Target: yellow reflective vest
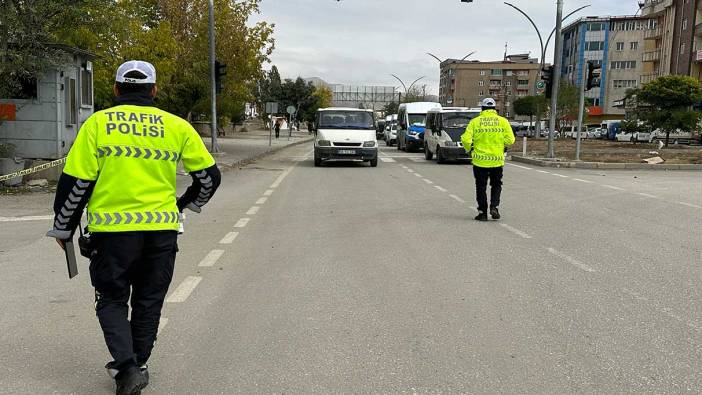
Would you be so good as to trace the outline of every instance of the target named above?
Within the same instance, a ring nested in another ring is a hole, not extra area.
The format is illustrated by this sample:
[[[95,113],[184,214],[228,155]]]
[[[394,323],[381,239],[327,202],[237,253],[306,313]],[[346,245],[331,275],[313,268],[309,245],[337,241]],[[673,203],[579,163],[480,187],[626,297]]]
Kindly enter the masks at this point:
[[[83,180],[97,181],[87,207],[88,227],[91,232],[155,231],[164,230],[178,230],[178,209],[176,203],[176,171],[178,162],[182,162],[186,172],[199,171],[213,166],[215,162],[198,134],[187,121],[154,107],[131,105],[121,105],[92,114],[83,125],[67,157],[64,173]]]
[[[511,127],[507,119],[499,116],[496,110],[485,110],[477,117],[470,122],[461,138],[464,149],[469,153],[472,147],[472,161],[474,166],[486,168],[504,167],[504,156],[505,148],[514,144],[515,138]]]

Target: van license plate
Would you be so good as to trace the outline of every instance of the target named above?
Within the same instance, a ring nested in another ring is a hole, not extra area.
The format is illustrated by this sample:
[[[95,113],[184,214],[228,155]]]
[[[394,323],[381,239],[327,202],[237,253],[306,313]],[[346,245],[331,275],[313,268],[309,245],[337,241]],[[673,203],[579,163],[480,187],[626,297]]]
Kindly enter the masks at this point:
[[[355,155],[356,153],[356,151],[354,150],[339,150],[338,153],[342,155]]]

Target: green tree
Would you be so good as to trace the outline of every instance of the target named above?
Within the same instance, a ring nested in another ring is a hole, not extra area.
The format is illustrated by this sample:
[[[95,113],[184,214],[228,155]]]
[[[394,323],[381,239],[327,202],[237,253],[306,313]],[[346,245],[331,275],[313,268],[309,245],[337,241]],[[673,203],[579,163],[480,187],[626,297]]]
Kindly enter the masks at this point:
[[[558,105],[556,114],[559,121],[558,125],[559,129],[563,122],[570,121],[578,119],[580,94],[580,88],[564,78],[561,82],[558,94]]]
[[[385,106],[383,110],[387,116],[388,115],[397,114],[399,109],[399,103],[393,101],[385,105]]]
[[[694,132],[702,119],[702,114],[691,107],[702,100],[702,89],[698,80],[687,76],[672,75],[660,77],[645,85],[636,93],[637,99],[643,107],[638,113],[639,117],[644,120],[653,130],[660,129],[666,133],[666,148],[669,143],[670,133],[677,130],[684,132]]]
[[[315,89],[311,96],[311,101],[309,105],[302,109],[299,116],[301,120],[308,121],[314,121],[315,116],[318,109],[330,107],[332,104],[333,92],[328,87],[324,86],[320,86],[315,88]]]

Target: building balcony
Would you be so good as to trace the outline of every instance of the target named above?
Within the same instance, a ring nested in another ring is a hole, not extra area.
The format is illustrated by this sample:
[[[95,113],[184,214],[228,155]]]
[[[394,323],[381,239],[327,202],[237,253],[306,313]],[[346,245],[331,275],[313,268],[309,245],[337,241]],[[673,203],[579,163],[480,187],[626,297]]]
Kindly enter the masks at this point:
[[[644,52],[642,57],[644,62],[652,62],[659,61],[661,56],[661,50],[659,49],[657,50],[656,50]]]
[[[656,27],[658,28],[645,30],[644,35],[644,39],[650,40],[651,39],[656,39],[662,37],[663,33],[663,29],[660,27]]]
[[[695,53],[694,60],[695,62],[700,63],[702,62],[702,50],[697,50]]]
[[[666,9],[673,5],[673,0],[646,0],[645,4],[641,10],[641,15],[644,16],[651,17],[656,16],[666,11]]]
[[[660,76],[660,74],[658,73],[653,73],[649,74],[645,74],[640,77],[641,84],[645,84],[650,82],[654,80]]]
[[[695,35],[698,36],[702,36],[702,23],[698,23],[695,27]]]

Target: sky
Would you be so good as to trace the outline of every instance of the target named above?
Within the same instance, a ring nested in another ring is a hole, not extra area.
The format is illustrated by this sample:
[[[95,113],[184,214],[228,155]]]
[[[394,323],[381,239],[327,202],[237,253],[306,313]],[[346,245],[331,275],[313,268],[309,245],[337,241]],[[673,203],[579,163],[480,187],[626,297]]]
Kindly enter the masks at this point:
[[[497,0],[475,0],[471,3],[462,3],[457,0],[261,0],[261,14],[252,19],[275,23],[276,48],[266,69],[275,64],[284,78],[319,77],[330,83],[358,85],[401,85],[389,74],[396,74],[408,85],[417,78],[425,76],[421,83],[426,84],[427,93],[438,94],[439,74],[439,62],[425,53],[430,52],[442,59],[463,57],[472,51],[478,51],[468,59],[485,61],[502,59],[507,45],[509,53],[530,53],[537,58],[540,48],[535,30],[522,15]],[[604,15],[629,15],[638,12],[637,0],[565,0],[565,14],[588,3],[592,6],[577,14],[569,22],[583,16]],[[556,0],[511,0],[513,4],[527,12],[541,29],[544,40],[555,26]],[[546,61],[552,61],[554,48],[551,44]]]

